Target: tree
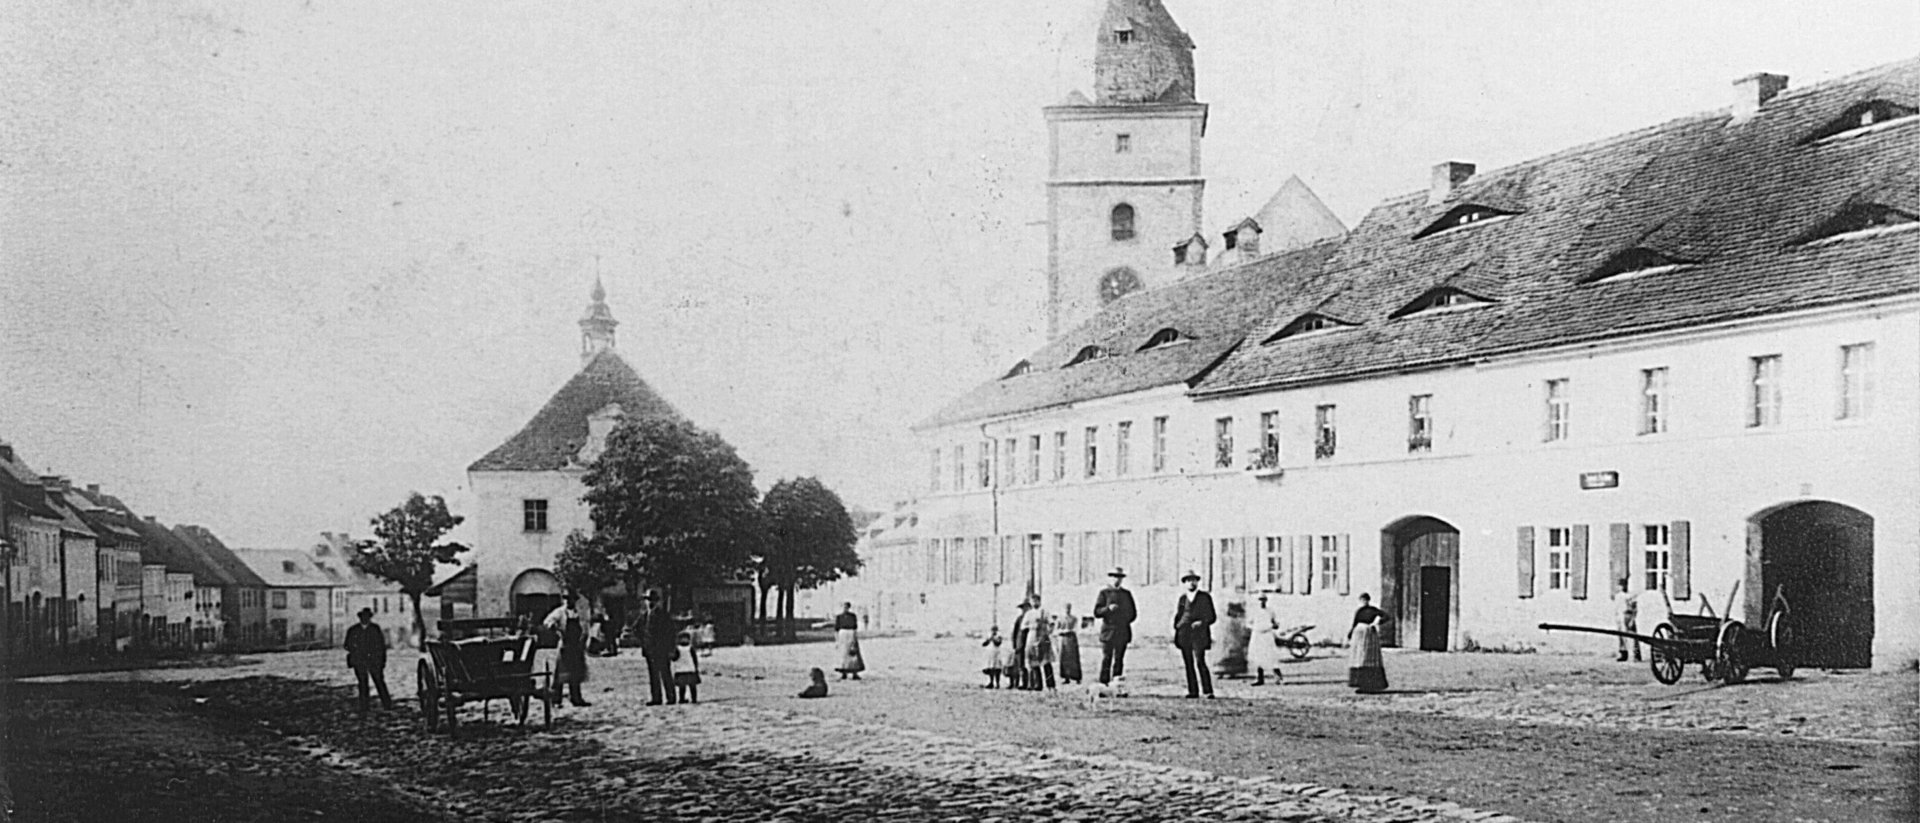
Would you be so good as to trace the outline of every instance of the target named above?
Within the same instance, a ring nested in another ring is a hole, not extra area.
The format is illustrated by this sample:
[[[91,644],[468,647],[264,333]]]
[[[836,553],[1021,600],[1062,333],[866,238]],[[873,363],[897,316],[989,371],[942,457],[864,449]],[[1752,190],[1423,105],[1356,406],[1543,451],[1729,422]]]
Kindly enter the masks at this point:
[[[556,554],[554,570],[556,577],[569,589],[584,594],[595,592],[620,580],[620,573],[607,553],[605,542],[597,537],[589,537],[576,528],[566,537],[562,550]]]
[[[360,541],[350,563],[356,569],[397,584],[410,600],[414,611],[416,637],[425,637],[425,626],[420,607],[420,596],[432,585],[434,572],[439,564],[449,564],[469,547],[456,542],[439,542],[444,535],[463,521],[461,516],[450,514],[442,496],[425,497],[413,491],[404,503],[372,519],[375,540]]]
[[[779,481],[768,492],[761,508],[769,531],[759,565],[764,578],[781,593],[778,608],[785,638],[792,639],[794,599],[796,590],[811,589],[857,572],[862,562],[855,551],[857,533],[842,500],[814,476]]]
[[[670,602],[675,590],[729,580],[747,568],[759,540],[758,493],[753,484],[751,469],[721,437],[682,420],[650,416],[625,420],[607,436],[605,450],[589,467],[583,479],[589,490],[584,496],[609,561],[634,594],[643,579],[667,590]]]

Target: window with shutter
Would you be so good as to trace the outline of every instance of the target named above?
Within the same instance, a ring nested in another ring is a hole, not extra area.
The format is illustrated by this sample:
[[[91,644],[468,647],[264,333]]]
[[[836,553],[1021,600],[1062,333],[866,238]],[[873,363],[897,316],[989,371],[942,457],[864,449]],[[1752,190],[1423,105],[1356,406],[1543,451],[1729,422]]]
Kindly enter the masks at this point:
[[[1303,595],[1310,594],[1313,590],[1312,580],[1314,571],[1312,552],[1313,538],[1309,535],[1300,535],[1295,538],[1296,544],[1295,566],[1297,581],[1297,592]]]
[[[1589,529],[1588,525],[1580,524],[1573,527],[1571,551],[1571,594],[1574,599],[1587,599]]]
[[[1517,585],[1518,597],[1529,598],[1534,595],[1534,528],[1529,526],[1518,527],[1516,552],[1517,570]]]

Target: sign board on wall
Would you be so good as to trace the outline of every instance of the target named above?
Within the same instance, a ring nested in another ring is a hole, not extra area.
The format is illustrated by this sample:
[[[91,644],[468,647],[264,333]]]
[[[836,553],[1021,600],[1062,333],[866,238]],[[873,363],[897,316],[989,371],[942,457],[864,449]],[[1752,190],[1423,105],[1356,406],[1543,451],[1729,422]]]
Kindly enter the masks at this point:
[[[1613,488],[1619,486],[1619,476],[1617,471],[1596,471],[1581,473],[1579,478],[1581,490],[1587,490]]]

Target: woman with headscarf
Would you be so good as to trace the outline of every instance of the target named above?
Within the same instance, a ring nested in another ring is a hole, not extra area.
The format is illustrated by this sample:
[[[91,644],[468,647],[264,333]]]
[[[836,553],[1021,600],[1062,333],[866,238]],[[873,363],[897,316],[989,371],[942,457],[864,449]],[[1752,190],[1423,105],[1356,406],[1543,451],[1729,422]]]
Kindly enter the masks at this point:
[[[859,673],[865,669],[864,661],[861,651],[858,636],[859,619],[852,609],[850,601],[843,604],[843,611],[835,617],[836,645],[839,661],[836,669],[843,679],[859,680]]]
[[[1349,637],[1350,656],[1349,665],[1349,685],[1360,693],[1378,693],[1387,690],[1388,684],[1384,671],[1378,627],[1387,618],[1384,612],[1370,604],[1370,595],[1363,593],[1359,596],[1360,606],[1356,611]]]

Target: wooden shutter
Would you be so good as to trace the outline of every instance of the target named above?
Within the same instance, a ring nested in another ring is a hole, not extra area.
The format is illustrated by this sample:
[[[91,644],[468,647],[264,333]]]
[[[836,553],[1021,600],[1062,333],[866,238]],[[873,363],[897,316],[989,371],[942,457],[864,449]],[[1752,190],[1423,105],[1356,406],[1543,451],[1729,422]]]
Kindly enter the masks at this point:
[[[1292,578],[1294,566],[1292,554],[1294,550],[1294,539],[1290,536],[1272,538],[1278,542],[1279,568],[1276,583],[1279,593],[1290,594],[1294,591],[1294,587]]]
[[[1298,593],[1303,595],[1312,593],[1313,589],[1314,564],[1313,559],[1313,539],[1311,535],[1301,535],[1298,539],[1297,549]]]
[[[1517,531],[1517,585],[1518,597],[1529,598],[1534,595],[1534,530],[1532,526],[1520,526]]]
[[[1263,565],[1264,558],[1262,541],[1257,535],[1243,536],[1241,554],[1245,589],[1250,592],[1266,587]]]
[[[1351,573],[1350,535],[1342,533],[1337,537],[1339,563],[1338,574],[1338,593],[1344,596],[1349,594]]]
[[[1578,600],[1586,599],[1588,595],[1588,565],[1589,527],[1584,524],[1576,524],[1572,529],[1570,553],[1572,598]]]
[[[1612,523],[1609,527],[1609,577],[1607,589],[1610,594],[1617,588],[1619,580],[1631,577],[1631,525],[1624,523]],[[1629,579],[1629,592],[1633,589]]]
[[[1679,602],[1690,599],[1692,595],[1690,583],[1690,521],[1678,520],[1670,524],[1670,577],[1671,595],[1674,601]]]

